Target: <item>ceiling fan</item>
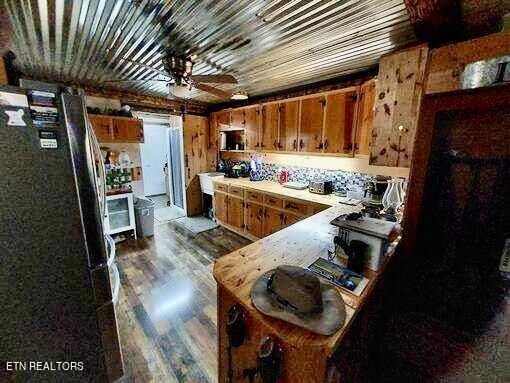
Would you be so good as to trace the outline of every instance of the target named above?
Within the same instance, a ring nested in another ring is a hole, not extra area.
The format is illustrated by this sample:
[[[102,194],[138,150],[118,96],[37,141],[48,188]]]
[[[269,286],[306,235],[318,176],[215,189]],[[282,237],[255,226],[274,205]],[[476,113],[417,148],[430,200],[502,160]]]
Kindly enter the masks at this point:
[[[186,98],[193,87],[214,95],[220,98],[231,98],[232,94],[228,92],[206,84],[209,83],[238,84],[234,76],[227,74],[201,75],[193,75],[192,73],[194,62],[196,55],[179,55],[168,51],[162,58],[164,71],[159,70],[145,64],[135,61],[123,58],[121,59],[152,71],[168,78],[169,79],[137,80],[109,80],[104,82],[109,83],[126,83],[155,81],[168,83],[170,93],[179,98]]]

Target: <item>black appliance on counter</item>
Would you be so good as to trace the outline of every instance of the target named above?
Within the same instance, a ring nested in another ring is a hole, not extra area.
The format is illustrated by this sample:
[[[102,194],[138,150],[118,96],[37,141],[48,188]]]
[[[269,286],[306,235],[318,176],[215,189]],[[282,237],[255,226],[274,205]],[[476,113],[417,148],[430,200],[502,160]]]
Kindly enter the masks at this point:
[[[309,192],[317,194],[328,195],[326,194],[331,194],[333,191],[333,181],[329,180],[314,180],[309,182]]]
[[[250,168],[249,164],[243,161],[220,160],[218,164],[217,170],[220,172],[225,173],[225,177],[229,178],[233,178],[250,177]]]
[[[21,381],[114,381],[123,375],[123,367],[113,298],[118,290],[120,279],[111,287],[108,248],[103,230],[105,202],[104,168],[98,143],[88,121],[83,95],[71,88],[64,88],[49,84],[26,81],[21,84],[31,89],[0,86],[0,161],[2,165],[2,175],[0,185],[0,199],[3,203],[0,209],[0,284],[2,312],[0,362],[18,361],[53,362],[53,370],[2,371],[6,378]],[[70,370],[57,367],[56,362],[69,362],[82,363],[81,367]]]

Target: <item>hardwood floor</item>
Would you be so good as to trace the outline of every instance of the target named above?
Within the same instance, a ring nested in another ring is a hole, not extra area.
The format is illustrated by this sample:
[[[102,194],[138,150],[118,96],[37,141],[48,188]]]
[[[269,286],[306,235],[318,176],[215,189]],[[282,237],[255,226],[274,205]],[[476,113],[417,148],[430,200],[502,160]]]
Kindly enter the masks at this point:
[[[119,244],[117,250],[117,262],[121,276],[120,298],[117,307],[117,318],[126,373],[120,382],[217,382],[217,338],[216,283],[212,275],[213,260],[246,245],[249,241],[221,227],[195,235],[172,222],[156,225],[154,238]]]

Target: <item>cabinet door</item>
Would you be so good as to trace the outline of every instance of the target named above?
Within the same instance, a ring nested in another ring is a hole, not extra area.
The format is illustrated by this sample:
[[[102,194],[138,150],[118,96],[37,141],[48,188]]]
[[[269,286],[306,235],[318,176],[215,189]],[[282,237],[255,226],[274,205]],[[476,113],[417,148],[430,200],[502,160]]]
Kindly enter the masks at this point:
[[[278,150],[278,133],[279,107],[278,103],[273,103],[271,104],[266,104],[262,106],[262,112],[261,135],[261,144],[262,150]]]
[[[299,101],[290,101],[281,103],[279,109],[280,110],[279,117],[280,121],[279,138],[279,148],[285,151],[298,151],[299,112]]]
[[[266,236],[281,230],[282,226],[283,213],[279,210],[274,209],[266,207],[264,210],[263,229],[263,236]]]
[[[386,56],[380,57],[379,74],[375,92],[374,119],[370,157],[369,163],[373,165],[400,167],[409,167],[411,163],[414,141],[418,120],[418,113],[420,109],[428,52],[428,47],[423,45],[405,50]]]
[[[373,114],[375,98],[375,80],[370,80],[361,86],[360,98],[358,108],[357,125],[356,129],[354,149],[356,154],[361,154],[368,155],[370,151],[370,145],[373,121]]]
[[[244,109],[245,131],[245,144],[246,150],[256,150],[260,149],[259,126],[260,128],[260,110],[258,106]]]
[[[95,134],[99,142],[113,142],[113,124],[112,117],[96,115],[88,115],[89,120],[93,128]]]
[[[326,96],[325,118],[323,138],[323,151],[329,153],[342,153],[346,154],[353,153],[354,119],[356,108],[357,91],[345,92],[330,94]]]
[[[230,127],[233,128],[238,128],[243,129],[245,124],[244,123],[244,110],[242,109],[232,109],[230,113]]]
[[[299,150],[305,152],[316,152],[322,150],[322,141],[323,119],[325,100],[323,96],[315,97],[301,100],[301,121],[299,135]]]
[[[114,140],[118,142],[143,142],[143,124],[141,120],[132,118],[113,118],[113,132]]]
[[[289,226],[303,219],[304,217],[305,216],[292,214],[287,212],[288,213],[284,213],[283,217],[282,228]]]
[[[228,218],[228,195],[220,192],[214,192],[214,210],[215,218],[220,221],[225,222],[227,222]]]
[[[230,112],[228,111],[219,111],[221,112],[217,112],[216,117],[217,115],[217,123],[220,130],[223,128],[228,128],[230,125]]]
[[[262,237],[262,229],[263,215],[263,209],[262,205],[256,204],[251,202],[247,202],[245,212],[246,210],[246,228],[247,232],[254,236],[258,238]]]
[[[243,199],[234,197],[232,196],[228,196],[228,203],[227,201],[228,207],[228,224],[232,226],[240,229],[244,229],[244,204]]]

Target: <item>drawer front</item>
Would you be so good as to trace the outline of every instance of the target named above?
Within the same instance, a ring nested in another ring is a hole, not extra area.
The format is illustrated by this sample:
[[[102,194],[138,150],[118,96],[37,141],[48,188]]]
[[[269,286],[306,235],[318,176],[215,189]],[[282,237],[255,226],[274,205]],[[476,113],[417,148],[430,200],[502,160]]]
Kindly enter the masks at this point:
[[[228,192],[228,186],[227,184],[219,183],[214,183],[214,190],[225,192],[225,193]]]
[[[248,190],[246,192],[246,200],[248,201],[262,203],[263,201],[263,195],[262,193]]]
[[[266,205],[281,209],[283,206],[283,198],[275,197],[277,196],[268,195],[264,195],[264,202]]]
[[[306,215],[308,212],[308,204],[303,202],[298,202],[293,200],[289,200],[287,199],[285,200],[284,201],[284,209],[298,215]]]
[[[240,198],[243,198],[244,196],[244,190],[243,188],[238,186],[230,185],[229,189],[229,193]]]

